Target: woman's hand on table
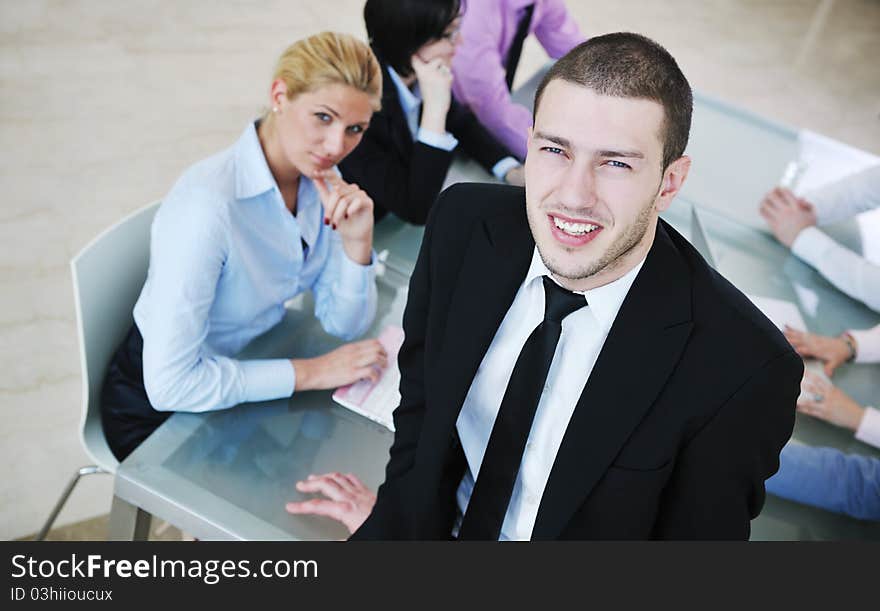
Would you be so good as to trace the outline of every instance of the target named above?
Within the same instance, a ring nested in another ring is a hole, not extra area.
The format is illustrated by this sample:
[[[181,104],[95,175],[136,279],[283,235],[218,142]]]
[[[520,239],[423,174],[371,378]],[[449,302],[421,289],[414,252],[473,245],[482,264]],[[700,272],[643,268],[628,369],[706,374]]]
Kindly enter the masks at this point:
[[[814,206],[804,199],[797,196],[787,188],[776,187],[766,194],[759,207],[760,214],[765,219],[774,235],[781,243],[790,248],[801,231],[807,227],[816,225],[816,215]]]
[[[388,362],[387,353],[380,342],[374,338],[346,344],[322,356],[306,359],[291,359],[296,374],[295,391],[325,389],[332,389],[352,383],[362,379],[368,379],[375,383]]]
[[[833,384],[810,372],[806,372],[802,382],[802,392],[797,404],[798,411],[823,420],[831,424],[854,431],[858,430],[866,409]]]
[[[830,337],[797,330],[787,326],[784,330],[785,337],[796,351],[804,358],[815,358],[823,361],[825,374],[831,377],[836,368],[848,360],[851,354],[848,343],[839,337]]]

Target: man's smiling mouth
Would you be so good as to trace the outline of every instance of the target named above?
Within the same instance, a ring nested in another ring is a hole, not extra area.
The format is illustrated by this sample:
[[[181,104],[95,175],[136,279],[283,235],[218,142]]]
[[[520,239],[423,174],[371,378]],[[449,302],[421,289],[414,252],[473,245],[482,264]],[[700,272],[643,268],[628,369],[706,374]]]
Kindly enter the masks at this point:
[[[557,228],[571,235],[577,236],[581,236],[601,228],[600,226],[595,224],[583,222],[575,222],[567,221],[555,216],[550,215]]]

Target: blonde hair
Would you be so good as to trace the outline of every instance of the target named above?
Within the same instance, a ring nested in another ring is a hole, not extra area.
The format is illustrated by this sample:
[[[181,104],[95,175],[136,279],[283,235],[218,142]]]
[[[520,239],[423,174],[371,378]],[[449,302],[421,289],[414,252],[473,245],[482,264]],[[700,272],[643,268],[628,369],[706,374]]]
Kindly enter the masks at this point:
[[[381,108],[382,75],[378,61],[368,45],[351,35],[332,32],[322,32],[291,44],[280,56],[272,80],[282,79],[286,85],[288,99],[330,84],[343,84],[365,93],[370,97],[374,112]]]

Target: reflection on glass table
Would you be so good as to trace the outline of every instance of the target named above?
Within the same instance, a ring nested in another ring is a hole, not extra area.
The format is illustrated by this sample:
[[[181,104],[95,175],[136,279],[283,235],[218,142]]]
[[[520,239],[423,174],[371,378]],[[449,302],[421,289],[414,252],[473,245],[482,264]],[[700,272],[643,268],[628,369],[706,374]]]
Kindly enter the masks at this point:
[[[140,538],[151,514],[162,517],[193,536],[204,539],[343,539],[348,535],[342,527],[325,518],[287,515],[284,502],[306,498],[295,490],[294,483],[312,472],[339,471],[352,472],[374,489],[382,482],[392,432],[334,403],[328,390],[298,393],[289,399],[240,405],[231,409],[201,414],[176,413],[121,464],[116,476],[114,506],[111,518],[111,538]],[[314,316],[311,295],[303,295],[287,304],[288,313],[281,323],[247,347],[241,357],[310,357],[329,351],[343,342],[323,332]],[[378,278],[378,315],[367,336],[376,336],[389,324],[400,325],[407,292],[407,278],[387,269]]]

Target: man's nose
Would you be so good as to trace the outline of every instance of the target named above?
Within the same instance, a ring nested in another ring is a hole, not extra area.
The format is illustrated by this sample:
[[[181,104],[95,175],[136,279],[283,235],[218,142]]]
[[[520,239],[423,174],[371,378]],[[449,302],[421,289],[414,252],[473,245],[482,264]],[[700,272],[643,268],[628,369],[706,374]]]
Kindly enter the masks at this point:
[[[597,202],[596,187],[596,179],[594,169],[591,164],[580,164],[572,163],[563,173],[557,189],[558,200],[566,206],[574,209],[593,206]]]

